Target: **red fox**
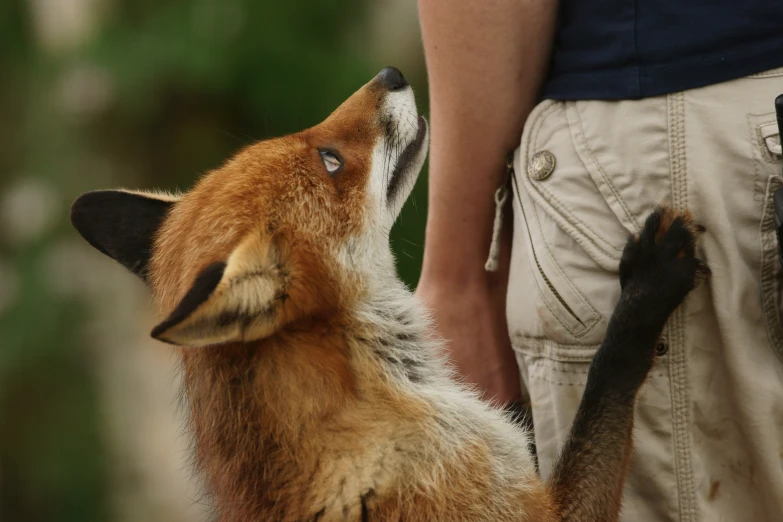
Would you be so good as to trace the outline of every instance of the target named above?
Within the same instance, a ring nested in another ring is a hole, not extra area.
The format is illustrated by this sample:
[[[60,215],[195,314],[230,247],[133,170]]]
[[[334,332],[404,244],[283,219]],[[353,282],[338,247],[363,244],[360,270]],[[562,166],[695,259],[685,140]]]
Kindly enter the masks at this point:
[[[176,347],[182,359],[196,465],[221,522],[366,520],[371,521],[616,521],[630,454],[635,397],[653,363],[655,345],[667,319],[707,269],[694,255],[697,228],[687,214],[661,208],[649,217],[642,232],[629,240],[620,265],[621,298],[589,371],[586,390],[558,463],[548,481],[540,480],[528,447],[530,435],[507,414],[487,404],[452,376],[423,308],[397,277],[388,234],[413,186],[427,154],[428,126],[417,111],[412,90],[398,69],[386,68],[317,126],[293,135],[251,144],[181,197],[119,190],[90,192],[76,199],[71,210],[71,222],[89,243],[148,282],[163,319],[151,335]]]

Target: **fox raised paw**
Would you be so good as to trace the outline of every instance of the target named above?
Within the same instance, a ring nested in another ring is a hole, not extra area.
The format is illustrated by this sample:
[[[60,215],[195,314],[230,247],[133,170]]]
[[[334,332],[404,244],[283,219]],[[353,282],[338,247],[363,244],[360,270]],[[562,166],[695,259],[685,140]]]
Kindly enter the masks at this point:
[[[590,477],[600,475],[600,468],[594,460],[595,448],[602,447],[599,453],[607,457],[599,465],[618,470],[628,470],[630,440],[622,453],[610,451],[609,434],[632,432],[633,408],[638,392],[654,364],[656,347],[668,318],[709,270],[695,255],[698,236],[705,229],[693,223],[689,212],[679,212],[667,207],[658,207],[646,220],[641,232],[629,239],[624,249],[619,268],[622,294],[608,325],[606,335],[591,364],[584,393],[566,445],[553,473],[552,483],[556,492],[573,491],[575,477]],[[599,488],[583,488],[579,499],[560,494],[563,520],[617,520],[616,510],[605,508],[621,495],[623,483],[619,480]],[[606,438],[596,437],[596,433],[607,434]]]
[[[705,231],[703,227],[694,223],[688,211],[681,212],[662,205],[649,215],[640,234],[631,237],[625,247],[621,260],[619,269],[621,286],[624,297],[642,305],[645,315],[653,315],[665,321],[678,305],[682,303],[688,293],[696,287],[699,281],[705,278],[710,272],[707,266],[695,256],[696,245],[699,235]]]

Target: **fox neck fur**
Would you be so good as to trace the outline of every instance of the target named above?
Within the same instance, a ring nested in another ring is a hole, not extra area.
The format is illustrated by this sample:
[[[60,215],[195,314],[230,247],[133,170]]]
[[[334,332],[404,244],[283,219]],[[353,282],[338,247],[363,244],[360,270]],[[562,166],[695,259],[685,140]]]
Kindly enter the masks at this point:
[[[405,520],[433,520],[440,509],[455,513],[455,503],[476,506],[500,491],[508,491],[508,513],[498,513],[497,497],[485,512],[486,520],[525,520],[520,506],[533,507],[544,496],[530,490],[537,474],[530,455],[518,449],[530,435],[500,418],[503,414],[482,404],[475,393],[453,381],[440,353],[440,341],[433,338],[426,315],[411,293],[396,278],[365,294],[369,297],[355,307],[318,320],[306,320],[257,343],[182,351],[197,463],[205,475],[221,520],[301,520],[361,515],[373,498],[398,499],[380,510],[404,513],[406,505],[417,505],[416,514],[406,513]],[[409,501],[415,496],[426,497],[429,510]]]

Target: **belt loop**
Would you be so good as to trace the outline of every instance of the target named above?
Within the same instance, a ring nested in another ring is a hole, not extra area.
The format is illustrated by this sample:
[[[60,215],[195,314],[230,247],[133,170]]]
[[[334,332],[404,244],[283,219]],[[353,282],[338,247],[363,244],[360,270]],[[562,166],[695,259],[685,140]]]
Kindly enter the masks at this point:
[[[508,187],[510,178],[514,174],[513,157],[513,152],[507,156],[506,163],[506,169],[504,179],[501,185],[496,191],[494,196],[495,206],[495,214],[492,237],[488,258],[485,264],[485,270],[489,272],[497,272],[500,252],[500,243],[503,221],[503,212],[508,195],[509,188]]]

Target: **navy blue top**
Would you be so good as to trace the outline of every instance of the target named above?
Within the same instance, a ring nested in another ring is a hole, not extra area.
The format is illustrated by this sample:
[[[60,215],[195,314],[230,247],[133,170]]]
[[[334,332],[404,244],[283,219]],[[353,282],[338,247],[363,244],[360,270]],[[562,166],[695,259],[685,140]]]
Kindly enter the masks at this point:
[[[544,98],[562,100],[585,99],[632,99],[669,93],[716,83],[783,66],[783,0],[561,0],[556,38],[549,77],[543,88]]]

